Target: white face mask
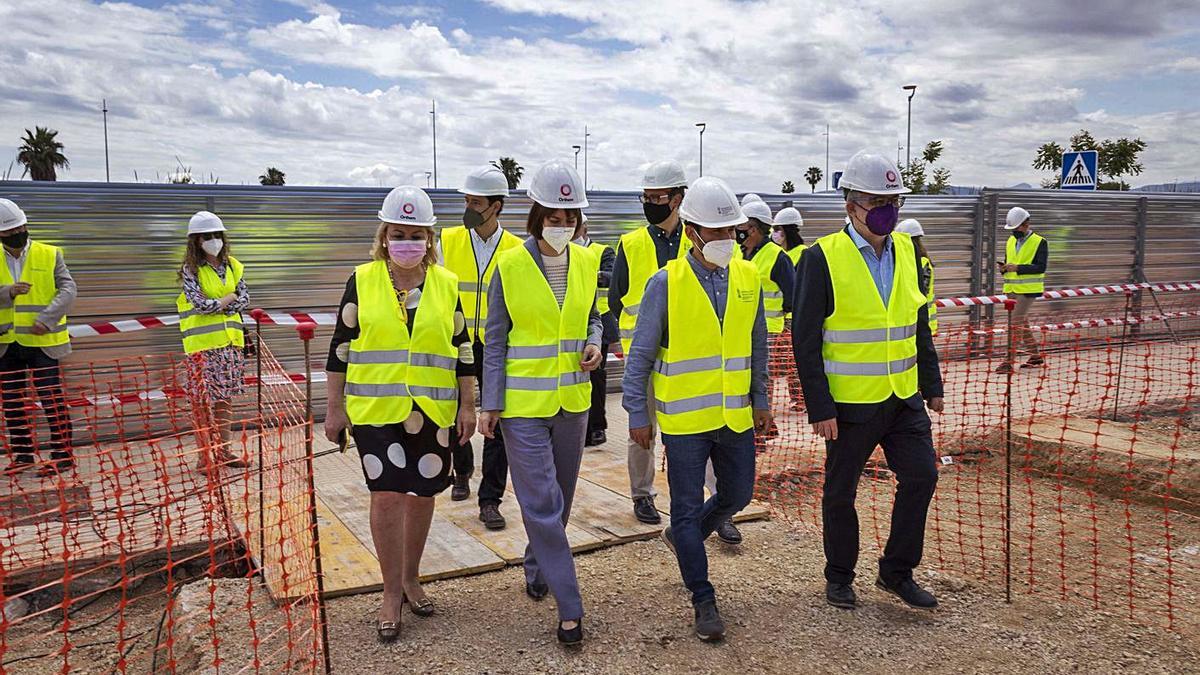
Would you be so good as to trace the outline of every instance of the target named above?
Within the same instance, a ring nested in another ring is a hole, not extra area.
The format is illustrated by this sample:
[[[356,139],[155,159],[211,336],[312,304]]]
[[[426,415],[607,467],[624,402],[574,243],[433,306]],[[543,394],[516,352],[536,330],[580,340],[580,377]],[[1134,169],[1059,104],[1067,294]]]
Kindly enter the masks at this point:
[[[581,237],[572,240],[572,242],[580,246],[586,247],[589,245],[589,241],[587,237]]]
[[[706,242],[701,249],[701,253],[707,261],[722,269],[727,268],[733,258],[734,252],[737,245],[735,239],[721,239]]]
[[[575,227],[564,227],[544,226],[542,237],[545,242],[558,253],[561,253],[567,246],[573,238]]]
[[[210,239],[202,242],[201,247],[208,255],[215,257],[219,254],[223,247],[224,243],[222,239]]]

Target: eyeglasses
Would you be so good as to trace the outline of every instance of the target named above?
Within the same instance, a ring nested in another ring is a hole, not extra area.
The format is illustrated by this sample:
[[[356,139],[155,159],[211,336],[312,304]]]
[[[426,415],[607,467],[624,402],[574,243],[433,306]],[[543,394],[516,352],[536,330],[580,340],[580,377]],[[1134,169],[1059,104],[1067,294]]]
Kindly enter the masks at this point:
[[[868,210],[889,205],[893,205],[899,208],[903,206],[905,202],[905,197],[898,195],[872,195],[865,199],[854,199],[851,201]]]
[[[221,233],[217,232],[212,232],[208,233],[199,234],[200,240],[205,241],[221,238]]]
[[[641,204],[650,204],[661,205],[669,203],[671,196],[670,194],[659,195],[653,196],[643,194],[638,197]]]

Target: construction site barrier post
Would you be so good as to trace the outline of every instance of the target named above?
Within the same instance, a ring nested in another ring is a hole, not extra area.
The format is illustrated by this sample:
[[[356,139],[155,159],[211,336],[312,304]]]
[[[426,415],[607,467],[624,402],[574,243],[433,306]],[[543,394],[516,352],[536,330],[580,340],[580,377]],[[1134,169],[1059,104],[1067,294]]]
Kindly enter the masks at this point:
[[[256,377],[255,387],[256,391],[256,407],[257,419],[260,431],[257,435],[258,497],[258,522],[259,552],[265,551],[265,534],[264,483],[264,460],[262,427],[264,422],[263,405],[263,383],[262,360],[263,347],[262,338],[262,322],[266,312],[260,308],[252,310],[251,315],[255,322],[255,343]]]
[[[1006,374],[1004,417],[1006,445],[1005,449],[1004,548],[1005,586],[1005,601],[1010,605],[1012,601],[1012,567],[1011,560],[1012,538],[1012,523],[1011,502],[1013,438],[1012,431],[1012,387],[1015,368],[1015,350],[1013,312],[1016,304],[1014,299],[1006,299],[1004,303],[1007,319],[1005,368]]]
[[[312,386],[311,345],[317,326],[315,322],[302,322],[295,326],[304,347],[305,391],[305,414],[307,423],[305,429],[305,450],[310,516],[311,521],[316,579],[318,594],[318,605],[325,675],[332,673],[326,606],[315,487],[314,456],[314,426]]]

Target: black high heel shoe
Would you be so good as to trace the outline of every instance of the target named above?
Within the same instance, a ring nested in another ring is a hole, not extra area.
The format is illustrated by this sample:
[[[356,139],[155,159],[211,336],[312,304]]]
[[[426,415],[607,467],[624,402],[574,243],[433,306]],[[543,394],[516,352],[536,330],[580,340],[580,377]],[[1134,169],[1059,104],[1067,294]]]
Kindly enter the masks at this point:
[[[574,628],[568,629],[563,628],[563,621],[559,622],[557,630],[557,638],[559,642],[565,646],[577,646],[581,644],[583,640],[583,636],[582,619],[576,621],[577,625]]]
[[[414,602],[405,595],[404,600],[409,606],[412,613],[417,616],[423,618],[427,618],[435,614],[436,610],[435,604],[427,598],[419,602]]]

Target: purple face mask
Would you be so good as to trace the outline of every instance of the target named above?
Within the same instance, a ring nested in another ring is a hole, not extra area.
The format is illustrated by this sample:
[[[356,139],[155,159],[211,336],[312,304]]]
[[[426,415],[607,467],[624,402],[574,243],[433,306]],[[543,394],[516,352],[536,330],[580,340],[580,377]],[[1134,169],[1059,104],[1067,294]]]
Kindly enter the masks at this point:
[[[885,236],[891,233],[897,224],[899,207],[893,204],[875,207],[869,210],[866,217],[866,224],[869,230],[874,234],[880,236]]]

